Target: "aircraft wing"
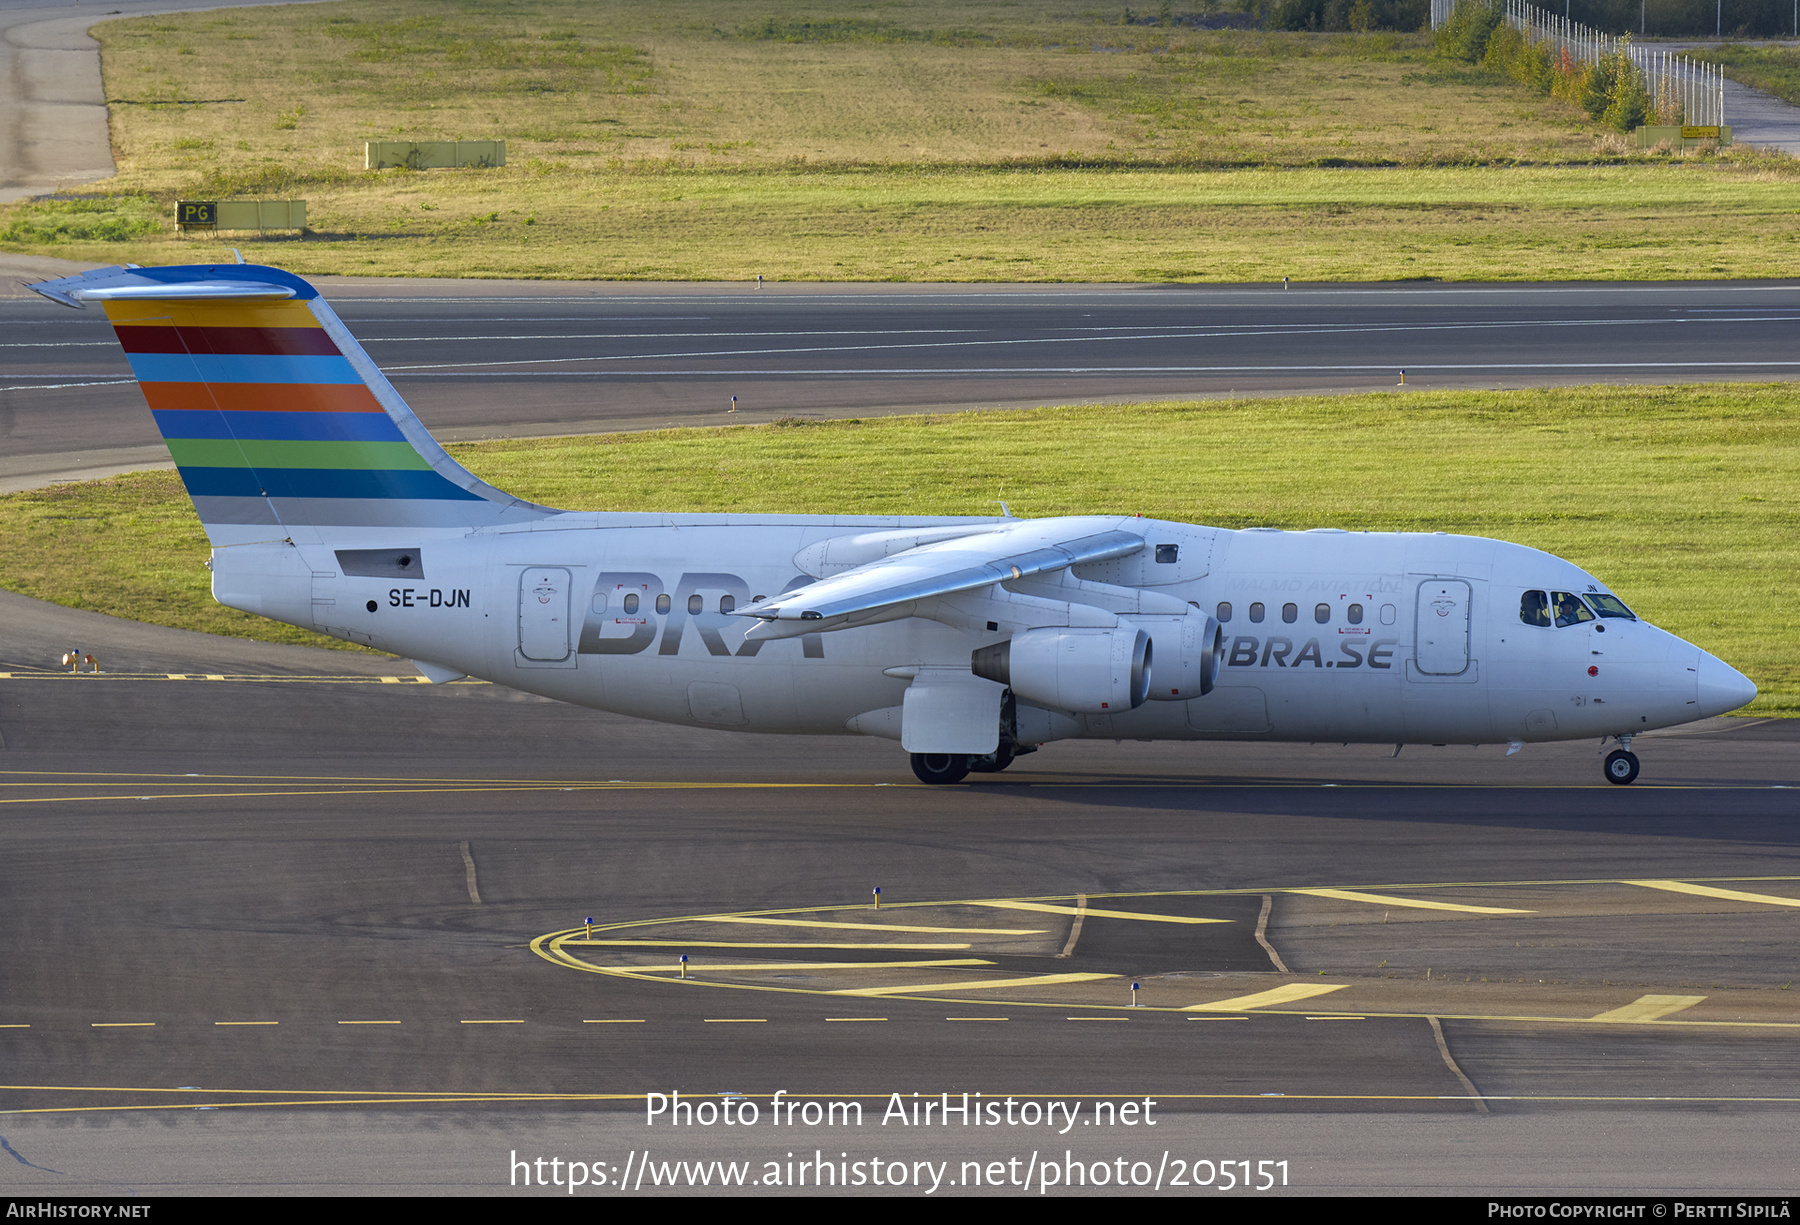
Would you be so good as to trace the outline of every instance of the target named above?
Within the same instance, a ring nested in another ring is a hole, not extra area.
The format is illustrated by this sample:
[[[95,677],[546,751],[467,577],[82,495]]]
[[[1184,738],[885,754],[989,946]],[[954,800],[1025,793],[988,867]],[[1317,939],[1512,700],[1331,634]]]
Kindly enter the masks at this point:
[[[866,621],[899,605],[976,589],[1017,578],[1060,570],[1079,563],[1114,559],[1137,553],[1146,546],[1142,535],[1108,526],[1116,519],[1067,518],[1018,521],[989,531],[911,549],[756,604],[737,609],[733,615],[755,617],[763,623],[749,631],[748,638],[782,637],[841,628]]]

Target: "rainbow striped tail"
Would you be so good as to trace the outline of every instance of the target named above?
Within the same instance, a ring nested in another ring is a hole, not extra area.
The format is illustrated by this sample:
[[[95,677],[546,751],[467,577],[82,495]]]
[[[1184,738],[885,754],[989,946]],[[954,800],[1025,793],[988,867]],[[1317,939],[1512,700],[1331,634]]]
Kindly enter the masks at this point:
[[[444,452],[314,287],[292,273],[257,265],[201,265],[153,268],[111,268],[32,285],[36,292],[72,307],[99,300],[113,325],[212,544],[218,546],[283,540],[312,543],[442,529],[456,533],[556,514],[553,510],[521,501],[479,480]]]

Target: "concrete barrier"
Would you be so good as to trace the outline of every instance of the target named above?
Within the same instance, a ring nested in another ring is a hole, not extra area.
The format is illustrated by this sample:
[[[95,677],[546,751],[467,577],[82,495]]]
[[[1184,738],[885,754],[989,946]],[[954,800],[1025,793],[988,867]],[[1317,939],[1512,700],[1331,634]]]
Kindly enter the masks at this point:
[[[411,169],[448,168],[471,166],[485,168],[505,166],[505,140],[468,140],[464,141],[387,141],[365,142],[365,165],[368,170],[403,166]]]
[[[1692,149],[1707,144],[1724,146],[1732,144],[1732,128],[1727,125],[1646,125],[1633,130],[1632,135],[1637,148],[1652,148],[1666,141],[1672,149]]]
[[[193,230],[237,230],[304,229],[306,225],[306,202],[302,200],[289,201],[180,201],[177,205],[177,229],[182,232]]]

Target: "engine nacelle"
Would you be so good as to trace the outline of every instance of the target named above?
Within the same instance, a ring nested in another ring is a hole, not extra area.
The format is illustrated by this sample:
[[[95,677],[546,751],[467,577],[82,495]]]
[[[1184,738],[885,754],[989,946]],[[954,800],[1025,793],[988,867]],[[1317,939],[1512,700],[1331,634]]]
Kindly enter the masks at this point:
[[[1143,704],[1151,686],[1152,645],[1149,635],[1134,626],[1124,625],[1114,629],[1065,628],[1049,627],[1028,630],[1007,641],[973,651],[970,666],[975,675],[1010,686],[1015,696],[1056,709],[1095,713],[1124,711]]]
[[[1136,619],[1134,623],[1149,634],[1156,663],[1155,674],[1147,696],[1151,701],[1188,701],[1211,692],[1223,658],[1223,630],[1212,616],[1196,612],[1180,618]]]

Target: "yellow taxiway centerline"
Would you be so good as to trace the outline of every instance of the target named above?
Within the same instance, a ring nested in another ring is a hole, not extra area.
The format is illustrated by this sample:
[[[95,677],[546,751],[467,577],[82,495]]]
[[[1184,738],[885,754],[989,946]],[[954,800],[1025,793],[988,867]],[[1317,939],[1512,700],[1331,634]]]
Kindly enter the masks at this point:
[[[961,991],[1035,987],[1115,978],[1119,975],[1095,973],[1069,973],[1063,974],[975,981],[951,982],[834,990],[823,994],[846,996],[872,996],[901,995],[921,992]]]
[[[1046,934],[1038,929],[1008,929],[928,926],[812,920],[716,915],[668,921],[694,923],[711,922],[890,932],[1001,935],[1019,936]]]
[[[867,962],[815,962],[727,964],[687,963],[688,972],[710,971],[714,972],[729,971],[745,972],[766,971],[913,968],[955,968],[994,965],[992,961],[977,959],[946,959],[938,960],[877,961]],[[599,963],[588,963],[597,969],[630,971],[638,973],[677,972],[682,968],[680,964],[658,965],[606,965]]]
[[[851,950],[954,951],[971,949],[970,943],[844,943],[802,942],[781,943],[753,942],[699,941],[672,938],[665,940],[598,940],[576,939],[562,941],[563,946],[606,947],[618,949],[716,948],[802,950]]]

